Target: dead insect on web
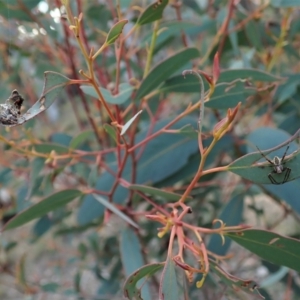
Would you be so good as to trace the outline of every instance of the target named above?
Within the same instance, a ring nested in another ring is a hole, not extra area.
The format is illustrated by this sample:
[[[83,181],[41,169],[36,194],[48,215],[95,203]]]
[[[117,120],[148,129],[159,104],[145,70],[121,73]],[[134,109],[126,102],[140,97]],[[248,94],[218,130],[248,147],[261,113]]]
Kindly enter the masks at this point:
[[[22,96],[19,94],[17,90],[13,90],[10,96],[5,102],[4,104],[0,104],[0,123],[7,126],[15,125],[19,124],[19,120],[21,116],[21,110],[22,104],[24,100]]]
[[[291,169],[287,167],[284,167],[284,160],[287,152],[289,148],[289,145],[288,145],[281,159],[277,156],[275,156],[273,160],[271,160],[264,154],[261,151],[257,146],[257,148],[262,156],[273,166],[273,171],[268,174],[268,177],[271,183],[276,185],[283,184],[288,181],[291,171]],[[274,174],[280,174],[284,173],[285,171],[284,177],[282,182],[277,182],[273,176],[271,175]]]

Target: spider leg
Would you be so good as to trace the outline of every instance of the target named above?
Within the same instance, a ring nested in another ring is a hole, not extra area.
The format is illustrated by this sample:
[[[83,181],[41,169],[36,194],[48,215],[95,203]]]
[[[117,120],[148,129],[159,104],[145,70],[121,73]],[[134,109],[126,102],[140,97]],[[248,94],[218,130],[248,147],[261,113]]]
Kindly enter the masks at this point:
[[[291,171],[291,169],[289,168],[285,168],[286,172],[285,171],[285,176],[283,181],[282,184],[286,182],[287,182],[287,181],[289,178]]]
[[[285,152],[282,157],[281,162],[283,162],[289,148],[289,145],[288,145],[285,151]]]
[[[272,175],[273,174],[279,174],[274,171],[273,171],[270,173],[269,173],[268,177],[271,183],[275,185],[278,185],[286,183],[288,181],[291,171],[291,169],[289,168],[284,168],[285,175],[283,181],[281,182],[277,182],[275,179]]]
[[[274,165],[274,164],[266,155],[262,153],[260,149],[256,146],[256,147],[260,153],[270,164]]]
[[[270,172],[272,173],[269,173],[268,177],[270,181],[272,184],[277,185],[282,184],[278,182],[277,182],[272,175],[274,173],[275,175],[275,172]]]

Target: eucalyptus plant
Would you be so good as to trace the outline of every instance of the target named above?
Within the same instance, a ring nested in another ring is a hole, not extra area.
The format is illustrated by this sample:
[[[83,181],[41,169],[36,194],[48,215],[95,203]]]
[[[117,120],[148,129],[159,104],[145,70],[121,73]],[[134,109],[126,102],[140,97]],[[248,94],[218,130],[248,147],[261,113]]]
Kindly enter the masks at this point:
[[[0,175],[3,219],[1,248],[7,260],[0,264],[3,272],[16,282],[14,291],[1,286],[0,295],[6,299],[16,299],[26,294],[35,297],[56,297],[60,299],[179,299],[282,299],[288,292],[298,299],[300,262],[299,219],[300,208],[298,194],[300,171],[299,144],[299,53],[298,48],[300,3],[292,0],[280,1],[167,1],[68,1],[15,0],[10,2],[0,1],[0,14],[3,19],[1,73],[0,136],[2,154]],[[287,219],[293,219],[293,225],[286,225]]]

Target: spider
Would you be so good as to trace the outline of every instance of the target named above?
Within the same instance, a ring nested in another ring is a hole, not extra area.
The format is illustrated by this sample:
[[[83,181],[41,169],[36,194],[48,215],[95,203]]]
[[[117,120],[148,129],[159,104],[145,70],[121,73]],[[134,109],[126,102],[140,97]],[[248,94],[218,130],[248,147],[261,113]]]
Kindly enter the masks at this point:
[[[22,104],[24,100],[17,90],[13,90],[10,97],[6,100],[4,104],[0,104],[0,124],[2,124],[8,126],[17,125],[21,114],[21,110]]]
[[[280,184],[284,184],[289,178],[291,170],[290,168],[282,166],[284,165],[284,160],[287,152],[289,148],[289,145],[288,145],[281,159],[277,156],[275,156],[273,160],[271,160],[264,154],[261,151],[257,146],[257,148],[262,156],[272,165],[273,165],[273,171],[268,174],[268,177],[272,184],[278,185]],[[280,174],[284,173],[285,172],[284,178],[282,182],[277,182],[272,175],[273,174]]]

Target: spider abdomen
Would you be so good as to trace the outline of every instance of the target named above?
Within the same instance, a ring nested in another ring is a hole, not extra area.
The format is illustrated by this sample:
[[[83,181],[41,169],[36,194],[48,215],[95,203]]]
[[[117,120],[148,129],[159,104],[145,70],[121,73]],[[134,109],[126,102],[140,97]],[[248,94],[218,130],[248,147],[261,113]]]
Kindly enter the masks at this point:
[[[279,173],[279,174],[283,172],[284,171],[284,167],[281,165],[276,165],[278,166],[274,166],[274,169],[275,173]]]

